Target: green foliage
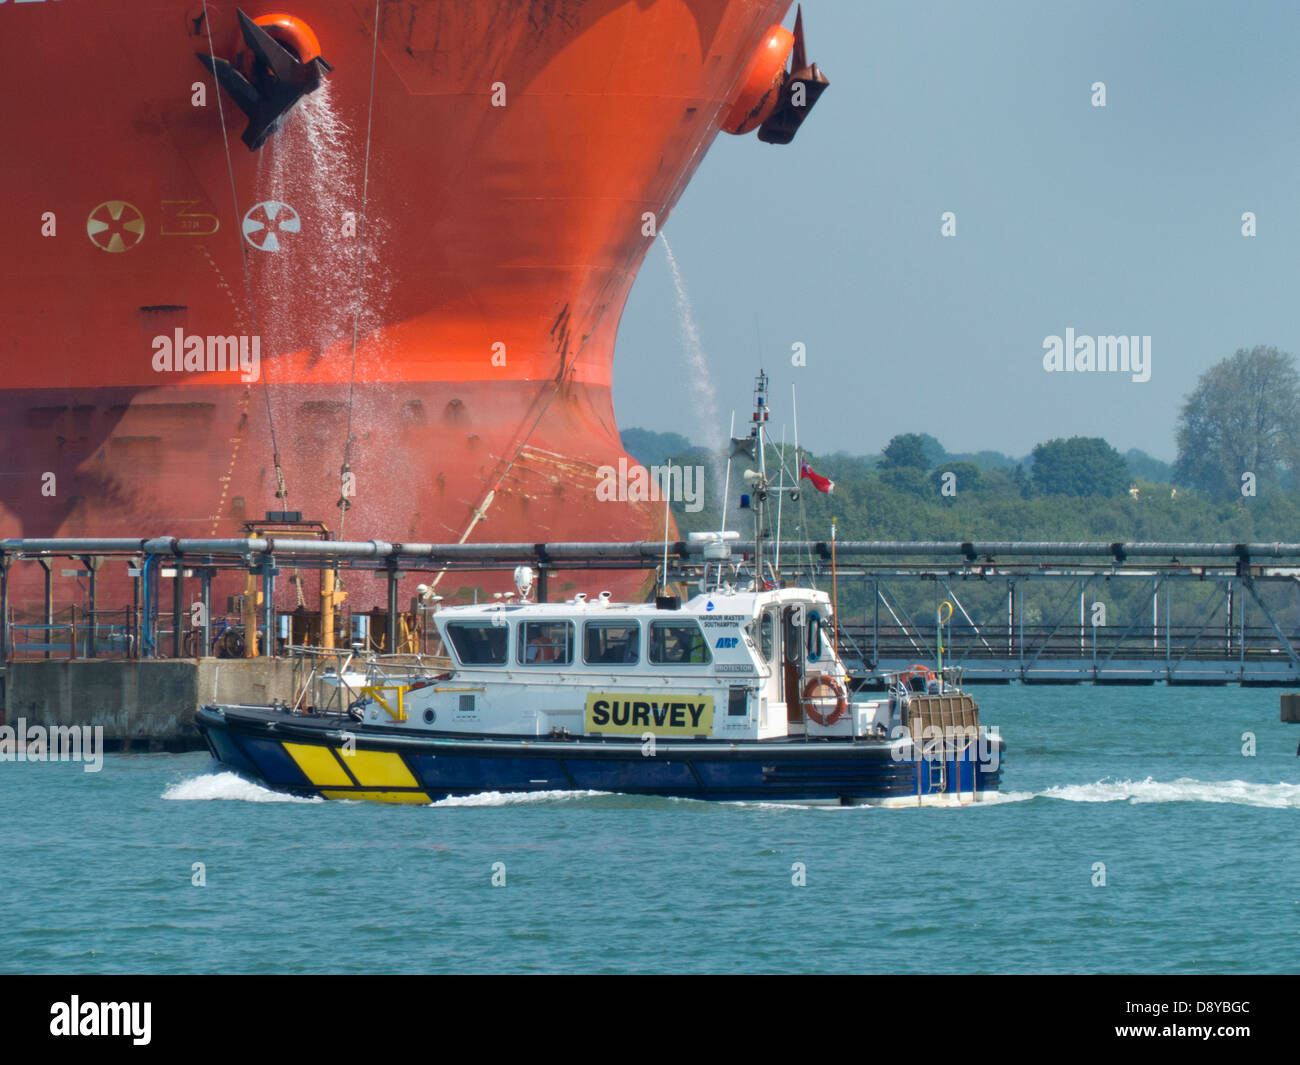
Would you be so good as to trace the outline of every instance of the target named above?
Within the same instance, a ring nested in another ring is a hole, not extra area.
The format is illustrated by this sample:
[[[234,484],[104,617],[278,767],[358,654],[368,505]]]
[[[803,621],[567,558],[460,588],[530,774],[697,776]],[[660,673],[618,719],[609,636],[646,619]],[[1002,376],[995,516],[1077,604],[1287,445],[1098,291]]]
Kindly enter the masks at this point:
[[[1031,491],[1031,482],[1023,464],[1017,464],[1011,474],[1012,483],[1017,494],[1024,498],[1029,498]]]
[[[1165,462],[1154,457],[1139,449],[1133,448],[1123,454],[1128,468],[1134,477],[1144,479],[1150,482],[1165,483],[1171,483],[1173,467],[1171,463]]]
[[[932,490],[929,480],[921,469],[908,466],[895,467],[882,470],[880,477],[881,481],[896,491],[919,497],[926,497],[930,495]]]
[[[1122,456],[1103,440],[1077,438],[1049,442],[1034,449],[1033,481],[1023,465],[984,467],[948,455],[939,466],[877,466],[872,457],[803,454],[812,467],[837,482],[834,493],[825,496],[803,481],[797,500],[786,494],[781,513],[783,539],[828,540],[832,515],[838,519],[838,536],[845,540],[1050,540],[1231,542],[1293,540],[1300,525],[1300,493],[1262,484],[1257,498],[1243,498],[1238,491],[1222,499],[1134,471],[1132,476]],[[678,437],[679,447],[664,453],[667,435],[629,429],[624,435],[630,450],[645,464],[700,462],[703,450]],[[703,511],[688,514],[680,503],[673,506],[679,533],[719,527],[722,482],[710,472]],[[733,476],[727,525],[747,538],[753,534],[753,513],[738,510],[739,496],[750,489]],[[942,496],[942,472],[956,473],[956,496]],[[775,447],[768,452],[768,469],[775,475],[778,468]],[[905,446],[924,445],[922,434],[903,434],[912,438]],[[768,514],[774,530],[777,514],[775,493]],[[798,469],[791,449],[787,449],[787,466]],[[647,442],[661,444],[658,452],[643,450]],[[1137,499],[1128,493],[1136,479]],[[1151,460],[1157,472],[1166,464]]]
[[[1032,481],[1035,493],[1046,496],[1093,496],[1114,497],[1128,490],[1130,483],[1130,474],[1123,457],[1102,438],[1073,437],[1068,439],[1056,439],[1035,446],[1032,453],[1033,460]]]
[[[1019,464],[1017,460],[1001,452],[990,450],[982,450],[974,453],[958,453],[950,452],[944,457],[944,461],[951,462],[963,461],[968,462],[983,471],[1000,470],[1011,471]]]
[[[864,463],[841,463],[830,457],[805,456],[812,466],[837,482],[831,495],[820,494],[804,481],[797,500],[786,497],[782,509],[783,539],[829,539],[831,515],[838,519],[838,537],[849,540],[1129,540],[1231,542],[1293,540],[1300,525],[1300,499],[1294,494],[1272,489],[1253,499],[1238,498],[1223,504],[1187,488],[1138,479],[1136,500],[1127,491],[1130,481],[1125,479],[1123,492],[1089,497],[1037,494],[1027,500],[1022,494],[1027,481],[1021,469],[982,471],[957,463],[943,467],[957,473],[956,497],[942,497],[940,480],[916,468],[874,470]],[[690,515],[677,503],[673,512],[681,532],[718,528],[721,485],[710,482],[704,510]],[[727,526],[752,537],[752,513],[738,511],[739,495],[748,489],[733,480]],[[769,470],[776,470],[775,454],[769,451]],[[678,455],[673,461],[696,461],[688,455]],[[769,510],[769,519],[776,523],[775,504]],[[973,474],[980,479],[975,486],[966,482]]]
[[[948,455],[938,468],[903,467],[877,468],[870,457],[803,454],[810,465],[836,482],[835,492],[825,496],[803,481],[797,500],[786,494],[781,507],[781,539],[828,541],[833,515],[841,541],[1150,541],[1235,542],[1293,540],[1300,525],[1300,494],[1277,487],[1262,489],[1257,497],[1220,500],[1159,478],[1136,477],[1137,498],[1128,494],[1131,481],[1119,455],[1102,440],[1081,448],[1077,440],[1053,442],[1067,447],[1036,449],[1035,472],[1040,479],[1055,461],[1081,457],[1084,474],[1061,475],[1068,485],[1089,483],[1106,491],[1091,495],[1033,492],[1024,465],[983,469]],[[1098,582],[1088,588],[1088,601],[1108,603],[1113,625],[1121,618],[1150,617],[1150,585]],[[973,577],[956,588],[963,604],[979,619],[1000,617],[1005,611],[1006,584]],[[1223,589],[1209,581],[1203,590],[1183,588],[1173,602],[1174,624],[1201,624],[1221,603]],[[680,535],[719,527],[722,483],[709,475],[704,511],[691,514],[675,503],[674,515]],[[1077,617],[1078,589],[1045,585],[1026,592],[1026,616],[1057,617],[1065,608],[1062,597],[1073,597],[1068,610]],[[870,608],[870,587],[840,579],[840,607],[848,616],[863,616]],[[739,495],[750,488],[737,482],[734,473],[726,525],[748,540],[753,534],[753,512],[738,510]],[[905,608],[918,618],[934,610],[930,589],[904,588]],[[956,473],[956,496],[942,496],[942,472]],[[689,448],[670,456],[674,462],[701,462],[699,449]],[[1122,482],[1097,476],[1107,468],[1124,471]],[[777,511],[775,494],[767,515],[775,535]],[[778,471],[775,447],[768,454],[768,471]],[[1278,606],[1294,609],[1294,592]],[[792,452],[787,449],[787,465],[797,468]]]
[[[927,454],[926,438],[923,434],[907,433],[894,436],[883,451],[883,460],[880,466],[885,469],[901,469],[905,468],[927,470],[932,466],[931,455]]]
[[[948,454],[938,439],[927,433],[915,434],[920,437],[923,454],[928,468],[936,465],[947,458]]]
[[[676,462],[688,457],[693,461],[699,461],[705,449],[694,445],[682,434],[671,432],[657,432],[644,429],[632,428],[621,431],[620,436],[623,447],[637,462],[646,467],[666,464],[667,457],[673,456]]]
[[[946,482],[945,474],[952,474],[950,482],[957,494],[979,490],[982,484],[981,469],[972,463],[961,461],[945,461],[931,473],[929,480],[934,492],[944,499],[953,500],[957,495],[943,496],[943,489]],[[996,478],[999,474],[991,473],[990,478]]]
[[[1292,356],[1273,347],[1257,346],[1249,350],[1241,349],[1204,372],[1181,410],[1177,435],[1178,454],[1172,475],[1177,483],[1197,488],[1219,501],[1241,498],[1242,474],[1253,474],[1259,494],[1281,484],[1297,467],[1295,431],[1300,409],[1300,380]]]
[[[856,456],[840,450],[829,454],[820,460],[847,475],[854,475],[863,476],[880,467],[881,461],[880,456]]]

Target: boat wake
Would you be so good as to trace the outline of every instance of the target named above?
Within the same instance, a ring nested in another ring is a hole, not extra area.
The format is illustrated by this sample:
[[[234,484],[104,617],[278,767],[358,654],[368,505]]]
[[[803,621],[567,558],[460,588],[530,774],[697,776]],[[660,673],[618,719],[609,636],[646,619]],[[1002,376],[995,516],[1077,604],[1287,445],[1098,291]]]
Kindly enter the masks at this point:
[[[1127,802],[1134,805],[1184,802],[1237,805],[1265,808],[1300,808],[1300,784],[1285,783],[1267,784],[1239,780],[1203,781],[1187,778],[1164,782],[1149,777],[1139,781],[1106,778],[1094,783],[1053,786],[1041,791],[1003,791],[982,793],[978,801],[927,803],[926,809],[962,809],[988,807],[1042,800],[1082,803]],[[875,804],[848,806],[821,805],[792,802],[747,801],[730,804],[771,809],[794,809],[844,811],[860,811],[878,808]],[[884,809],[916,809],[915,803],[903,800]]]
[[[1043,800],[1079,803],[1127,802],[1131,804],[1190,802],[1237,805],[1277,809],[1300,808],[1300,784],[1285,783],[1265,784],[1238,780],[1200,781],[1184,777],[1165,783],[1149,777],[1141,781],[1105,779],[1093,783],[1054,786],[1038,792],[986,792],[975,802],[955,803],[933,807],[937,809],[987,807]],[[229,771],[200,775],[169,786],[161,796],[164,800],[187,801],[223,800],[257,802],[321,803],[327,800],[317,797],[303,797],[272,791]],[[432,807],[503,807],[612,797],[616,793],[593,790],[556,790],[532,792],[484,792],[466,796],[454,796],[431,803]],[[727,806],[772,809],[835,811],[868,810],[873,806],[846,806],[748,800],[731,803]],[[683,798],[674,801],[695,803],[703,800]],[[895,808],[915,808],[906,803]]]
[[[1164,782],[1148,777],[1139,781],[1106,778],[1093,783],[1053,786],[1038,792],[1005,792],[986,793],[978,804],[965,805],[991,806],[1040,800],[1051,800],[1075,803],[1102,803],[1125,802],[1135,805],[1185,802],[1238,805],[1268,808],[1300,808],[1300,785],[1287,783],[1265,784],[1238,780],[1218,781],[1203,781],[1187,778]]]
[[[1300,808],[1300,785],[1287,783],[1266,784],[1239,780],[1203,781],[1187,778],[1180,778],[1170,782],[1161,782],[1149,777],[1141,781],[1105,779],[1091,784],[1062,786],[1049,788],[1038,794],[1044,798],[1073,802],[1098,803],[1127,801],[1133,804],[1179,802],[1195,802],[1240,805],[1270,808]]]
[[[170,786],[161,796],[165,800],[192,801],[227,800],[259,802],[322,803],[324,798],[296,796],[273,791],[246,779],[230,771],[206,774],[185,780]]]
[[[561,800],[569,800],[604,797],[613,793],[593,790],[547,790],[534,792],[519,792],[515,793],[491,791],[465,796],[454,796],[432,803],[433,807],[500,807]]]

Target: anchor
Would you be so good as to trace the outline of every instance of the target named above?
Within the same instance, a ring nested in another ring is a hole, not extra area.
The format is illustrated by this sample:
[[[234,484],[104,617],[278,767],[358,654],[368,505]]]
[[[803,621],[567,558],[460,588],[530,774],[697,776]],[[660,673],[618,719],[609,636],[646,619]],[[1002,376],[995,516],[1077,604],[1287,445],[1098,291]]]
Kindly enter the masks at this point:
[[[240,10],[236,10],[243,37],[253,56],[249,76],[227,60],[199,53],[197,57],[212,73],[250,120],[241,138],[250,150],[257,151],[271,135],[279,130],[284,119],[305,96],[319,88],[323,78],[334,69],[320,54],[318,40],[306,24],[290,16],[270,16],[263,20],[285,37],[283,42]]]
[[[794,42],[789,68],[784,76],[776,106],[759,128],[758,139],[766,143],[789,144],[830,82],[815,63],[808,64],[801,6],[797,10],[794,34]]]

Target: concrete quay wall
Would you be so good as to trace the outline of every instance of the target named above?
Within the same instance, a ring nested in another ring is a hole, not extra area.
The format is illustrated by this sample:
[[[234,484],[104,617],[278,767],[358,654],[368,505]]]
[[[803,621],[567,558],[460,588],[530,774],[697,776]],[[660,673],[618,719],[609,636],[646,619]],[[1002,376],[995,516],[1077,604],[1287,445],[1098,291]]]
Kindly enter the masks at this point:
[[[4,721],[11,725],[24,718],[28,725],[102,726],[105,745],[108,750],[196,750],[205,746],[193,724],[195,709],[209,702],[262,704],[293,699],[293,663],[288,659],[265,658],[245,659],[204,658],[179,660],[56,660],[10,661],[4,671]]]

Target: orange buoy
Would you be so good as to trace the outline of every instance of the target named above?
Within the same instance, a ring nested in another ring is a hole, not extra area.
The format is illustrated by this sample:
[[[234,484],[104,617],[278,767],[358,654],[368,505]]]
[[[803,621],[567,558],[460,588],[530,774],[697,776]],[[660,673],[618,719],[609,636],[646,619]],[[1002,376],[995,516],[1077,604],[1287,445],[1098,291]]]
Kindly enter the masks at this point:
[[[899,674],[898,681],[905,690],[911,691],[911,680],[917,677],[923,678],[924,691],[928,686],[929,682],[935,678],[935,672],[925,665],[917,663],[911,666],[906,670]]]

